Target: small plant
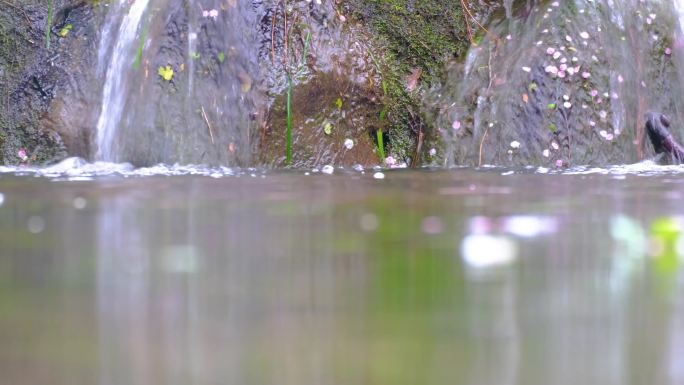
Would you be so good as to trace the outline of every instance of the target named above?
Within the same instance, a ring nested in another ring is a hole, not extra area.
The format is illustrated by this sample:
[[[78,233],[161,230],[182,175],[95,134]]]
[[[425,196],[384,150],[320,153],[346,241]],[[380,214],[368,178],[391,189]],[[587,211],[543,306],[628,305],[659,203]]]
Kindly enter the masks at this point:
[[[306,59],[311,37],[311,32],[307,30],[307,34],[305,39],[303,53],[300,61],[294,69],[286,67],[288,84],[287,95],[287,102],[286,107],[287,111],[286,126],[287,124],[286,137],[286,164],[291,166],[292,158],[292,112],[291,108],[292,88],[292,84],[293,78],[296,79],[304,74]]]
[[[70,23],[69,23],[62,27],[58,33],[59,36],[62,37],[66,37],[71,30],[73,29],[73,25]]]
[[[53,5],[53,0],[48,0],[48,13],[47,17],[46,36],[46,49],[49,49],[50,45],[50,38],[52,21]]]
[[[145,43],[149,29],[149,25],[146,23],[141,34],[137,50],[136,55],[135,61],[133,66],[136,70],[140,68]]]

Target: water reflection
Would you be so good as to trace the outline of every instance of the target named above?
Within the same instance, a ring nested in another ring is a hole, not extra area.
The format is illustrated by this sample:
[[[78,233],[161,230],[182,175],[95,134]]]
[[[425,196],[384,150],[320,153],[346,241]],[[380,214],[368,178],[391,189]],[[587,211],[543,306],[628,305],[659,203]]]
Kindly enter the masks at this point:
[[[500,171],[461,170],[445,172],[385,172],[385,179],[377,180],[370,173],[214,178],[185,175],[137,178],[101,177],[85,182],[60,182],[41,178],[0,175],[0,251],[0,371],[9,383],[168,384],[418,384],[626,384],[678,384],[684,382],[682,272],[682,210],[671,190],[680,183],[678,175],[645,176],[627,175],[618,181],[610,175],[542,175],[526,172],[503,178]]]

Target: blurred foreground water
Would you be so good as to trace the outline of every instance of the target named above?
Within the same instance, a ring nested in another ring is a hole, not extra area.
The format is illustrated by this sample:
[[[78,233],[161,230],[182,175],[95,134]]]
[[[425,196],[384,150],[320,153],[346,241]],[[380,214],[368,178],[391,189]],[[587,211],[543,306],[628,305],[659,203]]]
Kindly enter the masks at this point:
[[[609,169],[578,168],[559,173],[543,169],[470,169],[399,171],[272,172],[225,169],[161,168],[133,170],[124,166],[100,173],[92,164],[46,174],[30,169],[0,169],[0,384],[299,384],[684,384],[684,302],[680,256],[684,251],[681,234],[684,223],[684,168],[643,164]]]

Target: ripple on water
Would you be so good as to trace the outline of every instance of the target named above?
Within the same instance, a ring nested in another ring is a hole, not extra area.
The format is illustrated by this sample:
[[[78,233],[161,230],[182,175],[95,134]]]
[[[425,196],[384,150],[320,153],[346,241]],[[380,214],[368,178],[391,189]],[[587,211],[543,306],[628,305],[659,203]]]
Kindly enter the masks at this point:
[[[684,165],[660,165],[650,160],[646,160],[638,163],[621,165],[615,165],[603,167],[582,166],[578,166],[559,171],[556,173],[571,175],[612,175],[618,177],[622,177],[626,175],[647,176],[660,176],[665,175],[680,174],[684,173]],[[539,173],[545,173],[541,168],[536,171]],[[547,173],[549,171],[545,169]]]
[[[204,176],[214,178],[249,176],[254,177],[258,176],[263,177],[269,173],[268,169],[247,168],[213,167],[202,165],[159,164],[154,166],[137,168],[129,163],[95,162],[91,163],[81,158],[68,158],[57,164],[45,167],[25,166],[0,166],[0,174],[43,177],[61,181],[87,181],[103,177],[125,177],[176,176]],[[579,166],[555,169],[543,167],[508,168],[489,166],[483,166],[478,168],[462,167],[453,167],[448,169],[455,172],[470,170],[478,170],[484,173],[495,171],[504,176],[530,174],[575,175],[603,175],[612,176],[619,179],[628,175],[645,176],[652,176],[675,175],[684,173],[684,165],[661,165],[649,160],[633,164],[605,166],[607,167]],[[336,170],[331,166],[327,166],[320,170],[315,168],[310,170],[302,170],[304,175],[317,174],[330,174]],[[365,174],[365,169],[360,166],[349,169],[339,169],[340,173],[359,174]],[[371,175],[376,179],[385,179],[387,169],[376,168]]]

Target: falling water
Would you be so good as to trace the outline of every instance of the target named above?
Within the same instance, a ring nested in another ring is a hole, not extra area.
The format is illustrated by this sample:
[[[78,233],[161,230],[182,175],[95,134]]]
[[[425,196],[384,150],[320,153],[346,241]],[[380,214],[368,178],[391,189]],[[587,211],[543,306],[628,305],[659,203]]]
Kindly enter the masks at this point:
[[[122,118],[122,112],[126,101],[127,85],[125,74],[129,67],[133,65],[136,36],[141,24],[142,17],[148,4],[149,0],[138,0],[133,2],[120,25],[115,45],[110,57],[109,63],[105,63],[106,73],[106,78],[103,91],[101,112],[96,127],[96,138],[97,145],[96,160],[116,161],[112,148],[116,130]],[[102,35],[103,39],[102,44],[106,43],[105,39],[109,39],[109,34],[106,30]],[[124,7],[128,0],[120,0],[120,5]]]
[[[530,2],[513,10],[509,7],[490,22],[480,44],[472,48],[464,66],[453,66],[444,86],[432,95],[444,146],[445,163],[452,165],[537,165],[547,167],[561,167],[586,164],[601,165],[631,163],[649,157],[650,146],[644,138],[643,114],[651,109],[670,114],[675,122],[684,122],[684,112],[677,102],[684,90],[681,35],[680,24],[684,14],[684,0],[662,1],[573,0],[558,2]]]
[[[673,0],[674,4],[674,6],[678,14],[680,28],[683,34],[684,32],[684,0]]]

